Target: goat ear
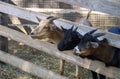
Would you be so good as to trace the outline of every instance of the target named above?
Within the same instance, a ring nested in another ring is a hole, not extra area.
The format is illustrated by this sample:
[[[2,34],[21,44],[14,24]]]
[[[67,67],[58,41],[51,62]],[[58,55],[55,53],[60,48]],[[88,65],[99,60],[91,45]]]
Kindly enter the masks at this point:
[[[92,36],[95,38],[105,35],[105,33],[97,33]]]
[[[99,29],[95,29],[93,30],[88,32],[88,34],[92,34]]]
[[[82,39],[80,38],[84,37],[79,33],[77,33],[78,38]]]
[[[90,42],[90,46],[94,47],[92,48],[97,48],[99,45],[99,43],[95,42]]]
[[[66,31],[65,27],[64,29],[62,25],[61,28],[64,32]]]
[[[36,16],[37,19],[40,23],[41,19]]]
[[[54,17],[53,16],[49,16],[45,19],[49,19]]]

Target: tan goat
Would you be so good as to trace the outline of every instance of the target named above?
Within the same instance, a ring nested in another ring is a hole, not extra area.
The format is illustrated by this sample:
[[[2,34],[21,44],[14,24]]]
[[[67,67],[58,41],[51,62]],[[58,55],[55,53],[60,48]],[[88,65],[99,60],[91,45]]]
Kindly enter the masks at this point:
[[[47,18],[44,20],[39,21],[41,20],[39,18],[37,18],[39,22],[40,21],[39,26],[36,27],[31,33],[32,38],[40,39],[45,40],[51,42],[55,44],[58,44],[61,39],[63,35],[63,31],[57,27],[56,26],[53,22],[53,21],[58,18],[51,16]]]

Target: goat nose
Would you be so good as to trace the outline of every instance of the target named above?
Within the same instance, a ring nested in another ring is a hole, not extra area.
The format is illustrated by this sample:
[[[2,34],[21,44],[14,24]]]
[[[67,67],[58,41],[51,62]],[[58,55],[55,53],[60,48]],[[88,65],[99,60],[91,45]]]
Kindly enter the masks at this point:
[[[73,49],[73,54],[76,55],[76,49]]]
[[[57,47],[59,51],[64,51],[64,49],[62,47],[58,46]]]
[[[79,51],[82,51],[82,49],[79,49]]]
[[[79,56],[79,54],[77,49],[74,49],[73,52],[74,55]]]
[[[32,33],[31,31],[30,35],[34,35],[33,31]]]

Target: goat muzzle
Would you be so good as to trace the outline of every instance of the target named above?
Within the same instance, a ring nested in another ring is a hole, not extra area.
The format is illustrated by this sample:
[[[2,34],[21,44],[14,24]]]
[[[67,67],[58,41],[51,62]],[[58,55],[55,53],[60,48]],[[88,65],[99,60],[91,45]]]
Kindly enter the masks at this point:
[[[77,56],[81,55],[80,54],[80,52],[78,48],[78,47],[75,47],[73,50],[73,54]]]

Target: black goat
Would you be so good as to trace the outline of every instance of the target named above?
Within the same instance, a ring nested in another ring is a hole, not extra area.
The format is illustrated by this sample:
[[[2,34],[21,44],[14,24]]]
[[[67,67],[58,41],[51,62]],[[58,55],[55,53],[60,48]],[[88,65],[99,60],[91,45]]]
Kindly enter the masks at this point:
[[[75,48],[74,47],[78,45],[80,43],[82,36],[83,35],[80,35],[77,31],[76,32],[77,28],[73,30],[74,27],[70,28],[72,29],[67,30],[62,27],[62,28],[64,31],[64,35],[62,39],[58,45],[58,49],[61,51],[67,50],[71,50]],[[93,77],[93,79],[98,79],[97,73],[92,71],[91,70]],[[103,79],[105,77],[103,75],[99,75],[100,79]]]
[[[78,36],[82,36],[75,30],[77,30],[77,26],[74,30],[74,26],[73,26],[69,29],[64,29],[61,25],[61,27],[64,32],[63,38],[61,40],[58,45],[58,49],[61,51],[74,49],[74,48],[78,43],[79,45],[80,39]]]

